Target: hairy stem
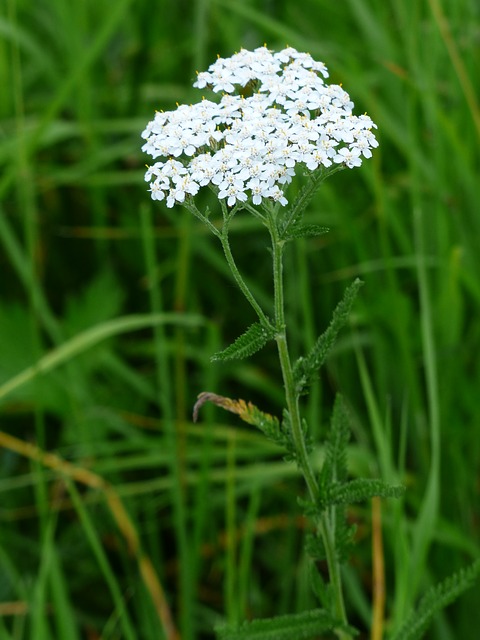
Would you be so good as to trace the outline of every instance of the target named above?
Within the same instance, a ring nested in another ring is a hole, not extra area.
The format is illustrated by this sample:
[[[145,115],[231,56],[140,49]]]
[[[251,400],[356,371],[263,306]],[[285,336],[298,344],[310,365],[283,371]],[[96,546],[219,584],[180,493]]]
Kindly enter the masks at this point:
[[[292,366],[287,343],[284,300],[283,269],[283,255],[284,241],[280,239],[275,219],[271,215],[269,227],[272,243],[274,284],[276,340],[284,384],[287,408],[289,413],[291,428],[291,433],[294,444],[297,464],[305,480],[312,503],[317,502],[319,492],[317,482],[309,458],[299,407],[299,399],[295,386]],[[335,524],[334,513],[330,518],[328,513],[324,513],[316,521],[317,530],[324,544],[330,579],[334,595],[334,614],[342,623],[347,624],[346,614],[343,597],[340,568],[335,551]],[[339,640],[350,640],[351,635],[339,628],[336,632]]]
[[[228,238],[228,229],[225,223],[222,234],[219,236],[228,265],[237,284],[248,301],[256,312],[261,323],[266,327],[272,327],[270,322],[251,292],[239,271],[232,254]]]
[[[205,224],[220,241],[229,267],[236,282],[242,292],[257,314],[261,323],[266,327],[271,327],[271,323],[252,294],[236,265],[230,246],[228,236],[229,224],[233,216],[233,212],[228,210],[223,200],[221,204],[224,222],[222,229],[217,228],[209,219],[206,215],[199,211],[192,199],[186,199],[183,204],[186,208]]]

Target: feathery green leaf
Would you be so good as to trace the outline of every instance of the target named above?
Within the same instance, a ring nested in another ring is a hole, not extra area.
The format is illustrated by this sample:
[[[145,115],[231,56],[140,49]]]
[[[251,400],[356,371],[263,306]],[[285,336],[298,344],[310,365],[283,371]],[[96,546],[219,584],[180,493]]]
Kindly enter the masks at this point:
[[[257,322],[252,325],[230,345],[225,349],[213,355],[211,361],[220,361],[234,359],[240,359],[248,357],[260,350],[268,341],[274,337],[274,332],[273,328],[268,328]]]
[[[297,391],[299,393],[305,393],[306,389],[312,382],[334,344],[339,331],[346,323],[359,289],[363,284],[361,280],[357,279],[347,288],[343,298],[337,306],[333,314],[332,320],[329,326],[321,336],[317,340],[309,354],[304,358],[299,358],[296,363],[294,369],[294,374]]]
[[[293,640],[306,640],[316,637],[320,634],[336,629],[342,629],[354,635],[355,630],[340,623],[332,617],[330,613],[323,609],[315,609],[296,614],[291,614],[265,619],[259,619],[233,626],[226,626],[216,629],[217,637],[221,640]]]
[[[429,589],[419,603],[417,607],[408,617],[400,629],[393,636],[390,640],[417,640],[423,636],[431,623],[434,615],[451,603],[462,593],[473,585],[480,573],[480,560],[476,560],[473,564],[453,574],[439,584]]]
[[[306,225],[297,224],[292,226],[284,233],[283,237],[285,240],[318,236],[325,234],[329,232],[329,228],[314,224],[310,224]]]
[[[321,183],[329,176],[343,168],[341,165],[327,169],[321,168],[311,173],[308,181],[303,187],[300,193],[297,197],[293,205],[285,212],[284,216],[279,225],[279,231],[282,239],[289,239],[291,229],[299,224],[307,207]]]
[[[349,504],[356,502],[360,502],[375,496],[384,497],[393,497],[398,498],[402,496],[405,490],[404,486],[398,485],[390,485],[381,480],[373,479],[358,478],[346,483],[337,483],[330,486],[327,497],[325,507],[332,505]]]
[[[331,421],[331,425],[326,440],[325,459],[320,476],[320,483],[321,487],[327,487],[333,482],[338,482],[347,478],[347,447],[350,436],[350,431],[349,418],[345,402],[340,394],[336,396]]]

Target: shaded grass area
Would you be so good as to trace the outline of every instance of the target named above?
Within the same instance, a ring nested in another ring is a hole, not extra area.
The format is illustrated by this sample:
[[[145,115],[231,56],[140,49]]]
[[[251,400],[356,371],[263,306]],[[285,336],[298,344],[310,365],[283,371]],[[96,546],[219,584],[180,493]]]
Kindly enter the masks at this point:
[[[216,622],[300,611],[311,606],[303,523],[298,517],[296,473],[275,448],[210,407],[203,408],[201,424],[191,424],[191,408],[199,391],[207,390],[252,400],[269,413],[280,413],[282,397],[273,349],[267,348],[248,361],[210,365],[209,356],[225,346],[255,319],[235,288],[214,238],[183,211],[151,205],[143,182],[144,164],[139,133],[155,111],[200,98],[191,87],[197,69],[242,47],[292,45],[327,63],[333,82],[341,82],[355,101],[357,114],[366,111],[378,125],[379,150],[359,171],[342,171],[323,186],[311,208],[310,221],[330,227],[330,234],[291,245],[287,259],[290,342],[299,355],[312,345],[347,285],[358,275],[365,281],[351,321],[304,409],[313,429],[321,437],[336,390],[347,396],[354,418],[350,472],[407,484],[404,501],[382,503],[387,603],[385,629],[396,629],[424,589],[479,555],[480,379],[480,282],[478,186],[480,119],[478,92],[480,17],[474,0],[452,3],[381,0],[278,2],[229,0],[81,2],[6,0],[0,16],[0,85],[9,89],[0,92],[0,419],[1,423],[0,636],[7,638],[171,638],[174,625],[183,638],[210,638]],[[354,560],[345,570],[350,617],[370,636],[372,592],[372,505],[351,510],[358,529]],[[232,223],[232,250],[264,307],[271,305],[269,262],[262,228],[244,213]],[[428,636],[440,640],[467,638],[480,624],[476,590],[448,609]],[[200,203],[215,210],[215,203],[202,193]],[[144,324],[129,326],[132,317],[144,317]]]

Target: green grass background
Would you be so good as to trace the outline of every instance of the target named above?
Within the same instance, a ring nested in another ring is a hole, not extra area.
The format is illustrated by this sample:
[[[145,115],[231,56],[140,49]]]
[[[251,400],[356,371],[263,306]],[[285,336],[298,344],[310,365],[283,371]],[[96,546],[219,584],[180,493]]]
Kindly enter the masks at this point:
[[[184,211],[151,203],[146,189],[140,133],[155,111],[201,98],[191,86],[197,71],[241,48],[292,46],[322,60],[355,101],[357,114],[367,112],[378,125],[379,150],[361,169],[338,173],[323,186],[308,212],[310,221],[330,227],[330,234],[290,246],[286,266],[290,340],[295,355],[305,352],[325,326],[346,285],[359,275],[365,282],[351,319],[304,409],[315,434],[321,437],[335,392],[344,393],[354,416],[349,468],[352,473],[406,484],[405,500],[382,504],[387,603],[386,630],[395,630],[424,590],[480,555],[480,272],[479,141],[480,8],[476,0],[302,0],[75,0],[2,0],[0,18],[0,629],[0,639],[166,639],[163,599],[182,638],[212,638],[214,624],[303,610],[314,605],[308,582],[308,560],[303,548],[305,529],[295,497],[303,489],[294,470],[264,438],[213,407],[204,407],[199,424],[191,424],[191,408],[200,390],[253,400],[264,410],[280,414],[283,395],[273,348],[268,347],[248,361],[211,365],[209,358],[255,320],[234,284],[214,238]],[[371,504],[350,510],[358,529],[354,557],[344,573],[351,620],[369,637],[372,585]],[[232,245],[239,265],[266,309],[271,306],[270,267],[266,235],[253,218],[241,213],[232,226]],[[437,640],[473,640],[480,625],[479,585],[438,618],[427,637]],[[215,207],[207,193],[198,202]]]

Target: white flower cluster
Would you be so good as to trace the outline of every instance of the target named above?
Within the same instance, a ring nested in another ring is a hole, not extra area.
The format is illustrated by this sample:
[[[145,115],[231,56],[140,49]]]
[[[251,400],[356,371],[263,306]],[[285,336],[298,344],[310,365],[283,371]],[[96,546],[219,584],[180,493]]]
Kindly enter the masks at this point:
[[[360,166],[363,157],[372,157],[371,149],[379,145],[371,129],[376,126],[369,117],[352,115],[353,104],[348,94],[338,85],[326,85],[323,79],[329,77],[325,65],[290,47],[275,53],[263,46],[252,51],[243,50],[227,59],[218,58],[208,71],[199,73],[194,86],[223,93],[219,103],[205,99],[193,105],[181,105],[174,111],[157,113],[141,135],[146,141],[141,149],[155,158],[164,158],[148,168],[144,179],[149,182],[152,199],[165,200],[168,208],[184,201],[187,195],[195,195],[202,186],[211,185],[217,189],[219,199],[226,199],[228,207],[251,198],[253,204],[260,204],[264,198],[287,204],[283,189],[291,182],[297,164],[303,164],[310,171],[340,163],[350,168]]]

